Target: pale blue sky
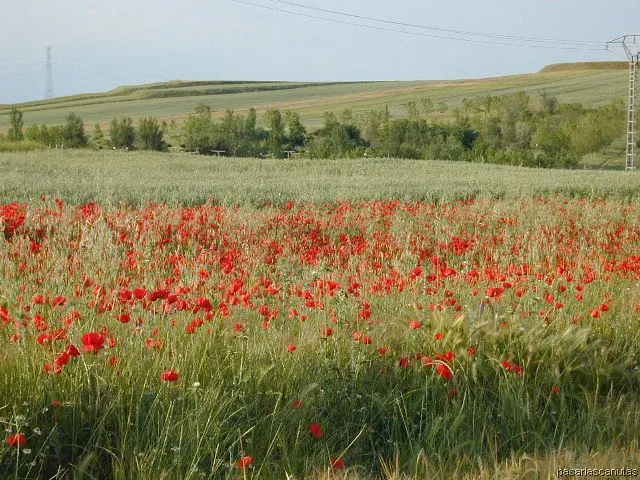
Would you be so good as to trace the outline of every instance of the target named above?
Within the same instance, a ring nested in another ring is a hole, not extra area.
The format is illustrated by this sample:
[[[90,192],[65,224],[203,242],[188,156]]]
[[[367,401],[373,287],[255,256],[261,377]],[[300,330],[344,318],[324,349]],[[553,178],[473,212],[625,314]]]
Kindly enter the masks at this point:
[[[0,104],[43,98],[45,90],[45,45],[51,45],[53,54],[53,88],[56,96],[109,89],[118,85],[178,79],[343,81],[474,78],[535,71],[547,64],[559,62],[620,59],[606,51],[576,50],[506,46],[450,40],[358,27],[269,10],[229,0],[156,1],[144,0],[4,0],[0,20]],[[640,2],[636,0],[595,1],[591,0],[457,0],[409,0],[393,2],[380,0],[290,0],[296,3],[360,15],[426,26],[502,35],[601,42],[626,33],[640,33]],[[435,30],[419,29],[367,21],[265,0],[245,0],[252,3],[333,19],[431,35],[462,36]],[[505,42],[509,39],[464,35],[468,39]]]

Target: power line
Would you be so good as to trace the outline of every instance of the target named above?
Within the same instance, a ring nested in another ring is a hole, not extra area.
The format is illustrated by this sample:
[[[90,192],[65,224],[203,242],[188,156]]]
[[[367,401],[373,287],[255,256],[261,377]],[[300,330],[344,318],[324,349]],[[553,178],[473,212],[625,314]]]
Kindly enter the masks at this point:
[[[38,71],[40,69],[27,69],[29,70],[25,70],[13,72],[0,72],[0,77],[19,77],[27,75],[32,75]]]
[[[293,7],[318,11],[337,15],[395,25],[436,31],[463,35],[476,36],[491,38],[515,40],[519,41],[540,43],[577,45],[594,46],[603,44],[599,41],[575,40],[534,37],[517,36],[501,34],[484,33],[472,31],[460,30],[395,21],[355,14],[313,6],[288,0],[265,0],[274,3],[288,5]]]
[[[468,38],[411,31],[360,23],[337,19],[324,17],[255,3],[244,0],[230,0],[230,1],[255,7],[313,19],[377,30],[431,38],[459,41],[470,43],[533,48],[544,49],[567,50],[594,51],[606,51],[605,47],[596,48],[595,46],[586,46],[554,45],[527,43],[522,43],[526,40],[520,40],[512,42],[508,41],[497,41]]]
[[[24,60],[37,58],[41,58],[41,57],[34,55],[28,55],[30,56],[10,57],[6,57],[0,58],[0,63],[3,62],[13,62],[17,60],[19,61]]]
[[[130,82],[138,80],[135,76],[129,75],[122,75],[115,72],[111,72],[103,70],[88,68],[77,65],[69,62],[57,60],[55,65],[66,71],[71,70],[72,72],[76,72],[82,75],[97,78],[104,80],[111,80],[120,83],[125,82]]]
[[[73,63],[77,63],[82,64],[94,70],[102,71],[107,70],[113,72],[117,75],[119,75],[118,72],[127,76],[127,78],[135,77],[136,78],[142,77],[147,79],[158,80],[159,75],[149,75],[148,73],[144,73],[107,65],[95,63],[67,56],[61,56],[61,58]]]

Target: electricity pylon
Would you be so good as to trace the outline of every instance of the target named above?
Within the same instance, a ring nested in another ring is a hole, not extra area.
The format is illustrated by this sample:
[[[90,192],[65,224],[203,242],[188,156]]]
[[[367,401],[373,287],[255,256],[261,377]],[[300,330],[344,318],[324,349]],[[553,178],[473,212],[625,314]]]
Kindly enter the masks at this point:
[[[52,72],[51,51],[51,47],[47,45],[46,50],[46,78],[45,95],[45,99],[49,99],[53,98],[53,83]]]
[[[636,110],[638,71],[640,60],[640,34],[634,35],[625,35],[611,41],[607,42],[607,47],[614,44],[622,46],[629,60],[629,90],[628,105],[627,128],[626,157],[626,170],[635,170],[636,144],[637,135]]]

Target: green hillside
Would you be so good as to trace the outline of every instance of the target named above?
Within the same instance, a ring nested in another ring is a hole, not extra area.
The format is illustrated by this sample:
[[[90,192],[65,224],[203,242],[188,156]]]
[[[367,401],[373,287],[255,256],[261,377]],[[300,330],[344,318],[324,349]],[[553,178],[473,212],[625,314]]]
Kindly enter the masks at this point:
[[[323,111],[340,111],[348,107],[356,112],[388,106],[392,115],[403,115],[405,103],[427,97],[436,103],[443,102],[449,106],[458,105],[463,98],[489,94],[500,95],[522,90],[534,96],[543,88],[563,102],[579,102],[589,106],[601,105],[614,98],[626,98],[627,74],[622,62],[595,63],[560,64],[547,67],[536,73],[491,78],[448,81],[419,81],[326,83],[226,81],[180,81],[134,86],[123,86],[107,92],[62,97],[46,101],[34,101],[16,105],[24,112],[25,125],[62,123],[68,113],[75,112],[88,124],[98,123],[106,124],[115,116],[130,116],[135,119],[151,115],[163,120],[175,120],[179,123],[200,103],[209,104],[218,115],[228,108],[242,114],[254,106],[259,114],[270,108],[299,111],[304,123],[310,127],[320,126]],[[0,132],[7,132],[9,105],[0,105]]]

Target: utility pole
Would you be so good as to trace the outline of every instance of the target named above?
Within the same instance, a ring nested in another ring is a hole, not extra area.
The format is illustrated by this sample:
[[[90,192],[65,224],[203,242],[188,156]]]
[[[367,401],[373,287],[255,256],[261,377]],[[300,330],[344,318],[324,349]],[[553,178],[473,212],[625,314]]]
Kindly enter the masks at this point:
[[[53,82],[52,73],[51,50],[52,47],[48,46],[46,48],[46,80],[45,95],[45,99],[49,99],[53,98]]]
[[[624,49],[629,61],[629,90],[628,105],[627,128],[626,157],[626,163],[625,170],[630,171],[635,170],[636,146],[637,137],[636,108],[637,93],[638,71],[640,60],[640,34],[634,35],[625,35],[611,41],[607,42],[607,48],[611,45],[619,45]]]

